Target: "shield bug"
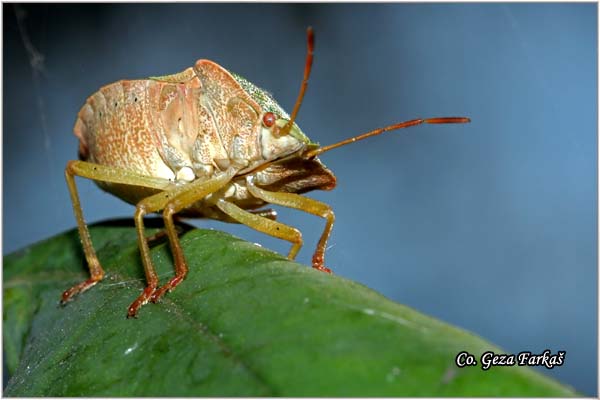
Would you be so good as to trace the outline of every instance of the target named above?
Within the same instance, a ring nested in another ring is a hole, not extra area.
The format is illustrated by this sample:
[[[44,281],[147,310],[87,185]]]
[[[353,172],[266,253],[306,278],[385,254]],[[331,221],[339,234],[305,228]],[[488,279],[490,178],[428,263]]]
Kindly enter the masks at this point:
[[[185,278],[188,269],[173,219],[175,215],[206,218],[241,223],[269,235],[288,241],[293,244],[287,258],[294,259],[303,244],[301,233],[296,229],[277,221],[274,211],[260,209],[268,203],[304,211],[324,218],[326,223],[312,259],[313,268],[326,272],[331,272],[324,264],[324,253],[334,222],[334,214],[330,206],[300,194],[316,189],[329,190],[336,186],[336,177],[321,162],[317,156],[332,149],[389,131],[422,124],[465,123],[470,119],[462,117],[448,117],[410,120],[381,128],[323,147],[311,141],[301,130],[295,122],[307,85],[313,61],[314,38],[312,28],[307,29],[307,52],[303,79],[293,112],[289,116],[269,94],[239,76],[208,60],[198,60],[194,66],[176,74],[137,80],[122,80],[105,86],[88,98],[78,115],[73,131],[79,140],[79,160],[68,161],[65,173],[82,244],[91,275],[89,279],[65,291],[62,296],[63,304],[103,279],[104,272],[95,253],[83,215],[75,182],[75,176],[93,179],[102,189],[136,206],[134,217],[147,286],[128,308],[128,317],[134,317],[141,306],[149,301],[156,302],[165,292],[173,289]],[[144,215],[161,212],[174,260],[175,275],[161,287],[152,262],[147,238],[144,232]]]

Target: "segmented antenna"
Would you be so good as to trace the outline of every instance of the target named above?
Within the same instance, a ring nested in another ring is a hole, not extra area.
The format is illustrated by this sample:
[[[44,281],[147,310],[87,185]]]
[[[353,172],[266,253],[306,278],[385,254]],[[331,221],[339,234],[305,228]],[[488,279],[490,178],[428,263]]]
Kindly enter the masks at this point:
[[[435,124],[462,123],[469,123],[470,119],[466,117],[437,117],[439,118],[418,119],[410,120],[374,130],[351,138],[346,139],[337,143],[311,150],[305,153],[302,157],[309,159],[321,154],[327,151],[377,135],[381,134],[387,131],[400,129],[422,124],[424,123]]]
[[[314,40],[314,35],[312,27],[307,27],[307,52],[303,80],[300,87],[300,91],[290,118],[286,124],[279,132],[279,136],[283,136],[288,134],[292,127],[297,115],[303,100],[304,95],[308,84],[308,80],[310,75],[313,60]]]

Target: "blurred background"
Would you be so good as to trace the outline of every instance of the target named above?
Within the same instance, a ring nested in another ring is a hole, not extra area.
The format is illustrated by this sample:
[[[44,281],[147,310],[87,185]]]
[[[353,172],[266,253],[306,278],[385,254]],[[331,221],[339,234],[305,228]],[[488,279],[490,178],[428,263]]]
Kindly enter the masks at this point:
[[[325,264],[337,274],[365,284],[396,301],[480,335],[511,353],[566,350],[565,364],[552,370],[539,369],[589,396],[597,395],[597,39],[597,4],[583,4],[234,4],[4,5],[3,122],[3,254],[76,227],[63,174],[66,162],[77,157],[77,139],[71,134],[75,116],[87,97],[107,82],[180,72],[201,58],[211,59],[271,92],[289,112],[293,106],[304,68],[306,26],[313,25],[316,35],[315,59],[309,88],[297,122],[312,139],[325,145],[378,127],[417,117],[470,116],[472,124],[421,126],[387,134],[325,154],[322,159],[339,177],[335,191],[309,194],[332,205],[337,218]],[[135,208],[99,190],[92,182],[78,180],[87,222],[132,216]],[[279,208],[279,220],[301,228],[306,243],[297,260],[307,265],[325,223],[317,217]],[[201,221],[196,225],[223,230],[286,255],[290,245],[238,225]]]

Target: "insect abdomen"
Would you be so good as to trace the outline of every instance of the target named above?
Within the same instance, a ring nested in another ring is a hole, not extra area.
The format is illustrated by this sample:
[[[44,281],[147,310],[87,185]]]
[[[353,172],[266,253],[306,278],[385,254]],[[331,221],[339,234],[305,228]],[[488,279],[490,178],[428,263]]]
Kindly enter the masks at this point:
[[[91,162],[124,168],[144,175],[171,179],[175,178],[173,172],[163,161],[157,148],[155,116],[155,101],[156,83],[150,80],[123,80],[103,87],[87,99],[86,103],[80,111],[74,129],[74,133],[80,140],[80,157]]]

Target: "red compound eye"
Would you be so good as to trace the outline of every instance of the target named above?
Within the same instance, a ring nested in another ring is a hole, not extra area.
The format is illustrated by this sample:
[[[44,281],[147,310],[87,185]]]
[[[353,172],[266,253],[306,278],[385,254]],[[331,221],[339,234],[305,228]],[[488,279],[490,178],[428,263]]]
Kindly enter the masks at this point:
[[[267,112],[263,117],[263,123],[265,127],[270,127],[274,125],[276,120],[276,118],[274,114],[270,112]]]

